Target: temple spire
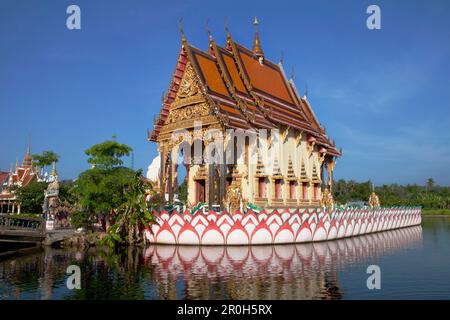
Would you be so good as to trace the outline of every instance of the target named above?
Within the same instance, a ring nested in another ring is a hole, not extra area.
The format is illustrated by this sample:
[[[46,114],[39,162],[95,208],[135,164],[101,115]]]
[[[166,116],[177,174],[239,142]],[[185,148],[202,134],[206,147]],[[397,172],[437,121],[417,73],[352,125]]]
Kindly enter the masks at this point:
[[[8,186],[11,186],[13,183],[13,176],[12,165],[12,161],[10,164],[9,177],[8,182]]]
[[[256,16],[255,16],[253,24],[255,27],[255,33],[254,38],[253,51],[255,55],[259,58],[264,56],[263,50],[262,49],[260,45],[260,41],[259,37],[258,28],[259,22]]]
[[[15,172],[17,175],[19,166],[18,163],[18,157],[16,157],[15,168]]]
[[[26,168],[30,168],[32,167],[32,163],[30,147],[30,142],[28,142],[26,154],[22,162],[22,167]]]

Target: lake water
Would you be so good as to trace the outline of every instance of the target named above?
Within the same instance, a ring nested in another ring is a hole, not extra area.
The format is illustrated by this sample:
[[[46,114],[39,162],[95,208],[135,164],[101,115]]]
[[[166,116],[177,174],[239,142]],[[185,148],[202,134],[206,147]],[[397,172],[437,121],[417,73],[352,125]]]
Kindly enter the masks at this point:
[[[450,218],[442,217],[423,218],[422,226],[413,227],[335,241],[310,244],[243,247],[192,247],[152,246],[145,249],[133,248],[114,253],[107,250],[93,249],[88,250],[37,248],[21,252],[17,255],[0,258],[0,299],[450,299]],[[68,290],[66,282],[68,278],[66,270],[69,265],[78,265],[81,271],[81,289]],[[368,265],[379,265],[381,276],[381,290],[368,290],[367,285]]]

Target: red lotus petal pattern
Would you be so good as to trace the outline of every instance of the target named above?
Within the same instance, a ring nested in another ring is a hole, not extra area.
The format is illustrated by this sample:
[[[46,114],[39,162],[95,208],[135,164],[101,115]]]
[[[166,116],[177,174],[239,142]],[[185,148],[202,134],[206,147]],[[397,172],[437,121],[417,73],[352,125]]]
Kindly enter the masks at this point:
[[[264,210],[258,214],[250,210],[245,214],[237,210],[233,215],[225,211],[219,214],[211,210],[205,214],[201,211],[191,214],[188,210],[181,214],[177,212],[170,214],[165,211],[158,212],[153,211],[157,222],[144,230],[145,239],[150,243],[190,245],[236,245],[293,243],[312,242],[331,240],[395,229],[421,224],[421,209],[413,207],[397,208],[361,209],[353,208],[342,210],[325,211],[311,208],[291,211],[287,209],[279,209],[269,213]]]

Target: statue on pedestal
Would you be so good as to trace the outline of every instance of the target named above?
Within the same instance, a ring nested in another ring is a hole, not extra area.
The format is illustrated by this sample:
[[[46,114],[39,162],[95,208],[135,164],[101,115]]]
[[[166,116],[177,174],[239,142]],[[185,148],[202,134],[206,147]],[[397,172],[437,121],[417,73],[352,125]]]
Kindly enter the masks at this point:
[[[375,207],[376,208],[380,207],[380,203],[379,198],[375,192],[373,191],[370,196],[369,199],[369,206],[373,208]]]
[[[320,201],[320,206],[325,207],[332,209],[334,208],[334,200],[331,193],[328,188],[329,187],[325,187],[324,191],[322,193],[322,197]]]
[[[43,207],[44,217],[47,223],[47,229],[53,229],[54,225],[53,225],[58,212],[61,205],[59,198],[59,183],[57,174],[56,169],[56,163],[53,163],[53,167],[50,176],[50,182],[45,192],[45,195]]]

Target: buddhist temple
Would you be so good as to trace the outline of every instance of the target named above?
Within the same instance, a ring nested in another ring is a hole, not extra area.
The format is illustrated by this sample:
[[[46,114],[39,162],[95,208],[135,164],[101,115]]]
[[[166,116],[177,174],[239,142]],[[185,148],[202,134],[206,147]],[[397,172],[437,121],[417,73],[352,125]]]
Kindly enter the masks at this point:
[[[21,213],[21,206],[17,199],[16,189],[27,186],[32,181],[38,179],[38,168],[33,166],[30,150],[30,145],[28,145],[25,157],[24,157],[21,166],[17,159],[13,170],[12,164],[9,173],[0,172],[0,213]]]
[[[154,121],[153,131],[148,131],[148,140],[157,143],[159,154],[159,184],[161,192],[170,204],[177,195],[177,174],[180,164],[185,166],[188,191],[188,207],[203,202],[207,203],[211,209],[237,208],[250,204],[264,208],[319,207],[323,188],[331,188],[333,172],[336,160],[341,154],[318,120],[306,95],[301,96],[292,79],[287,79],[282,63],[274,63],[265,56],[258,29],[258,22],[255,17],[254,41],[250,49],[236,42],[227,28],[227,39],[224,47],[217,44],[210,32],[207,50],[200,50],[188,42],[181,28],[181,46],[167,94],[163,95],[161,111]],[[223,160],[211,163],[204,154]],[[214,148],[209,147],[214,141]]]

